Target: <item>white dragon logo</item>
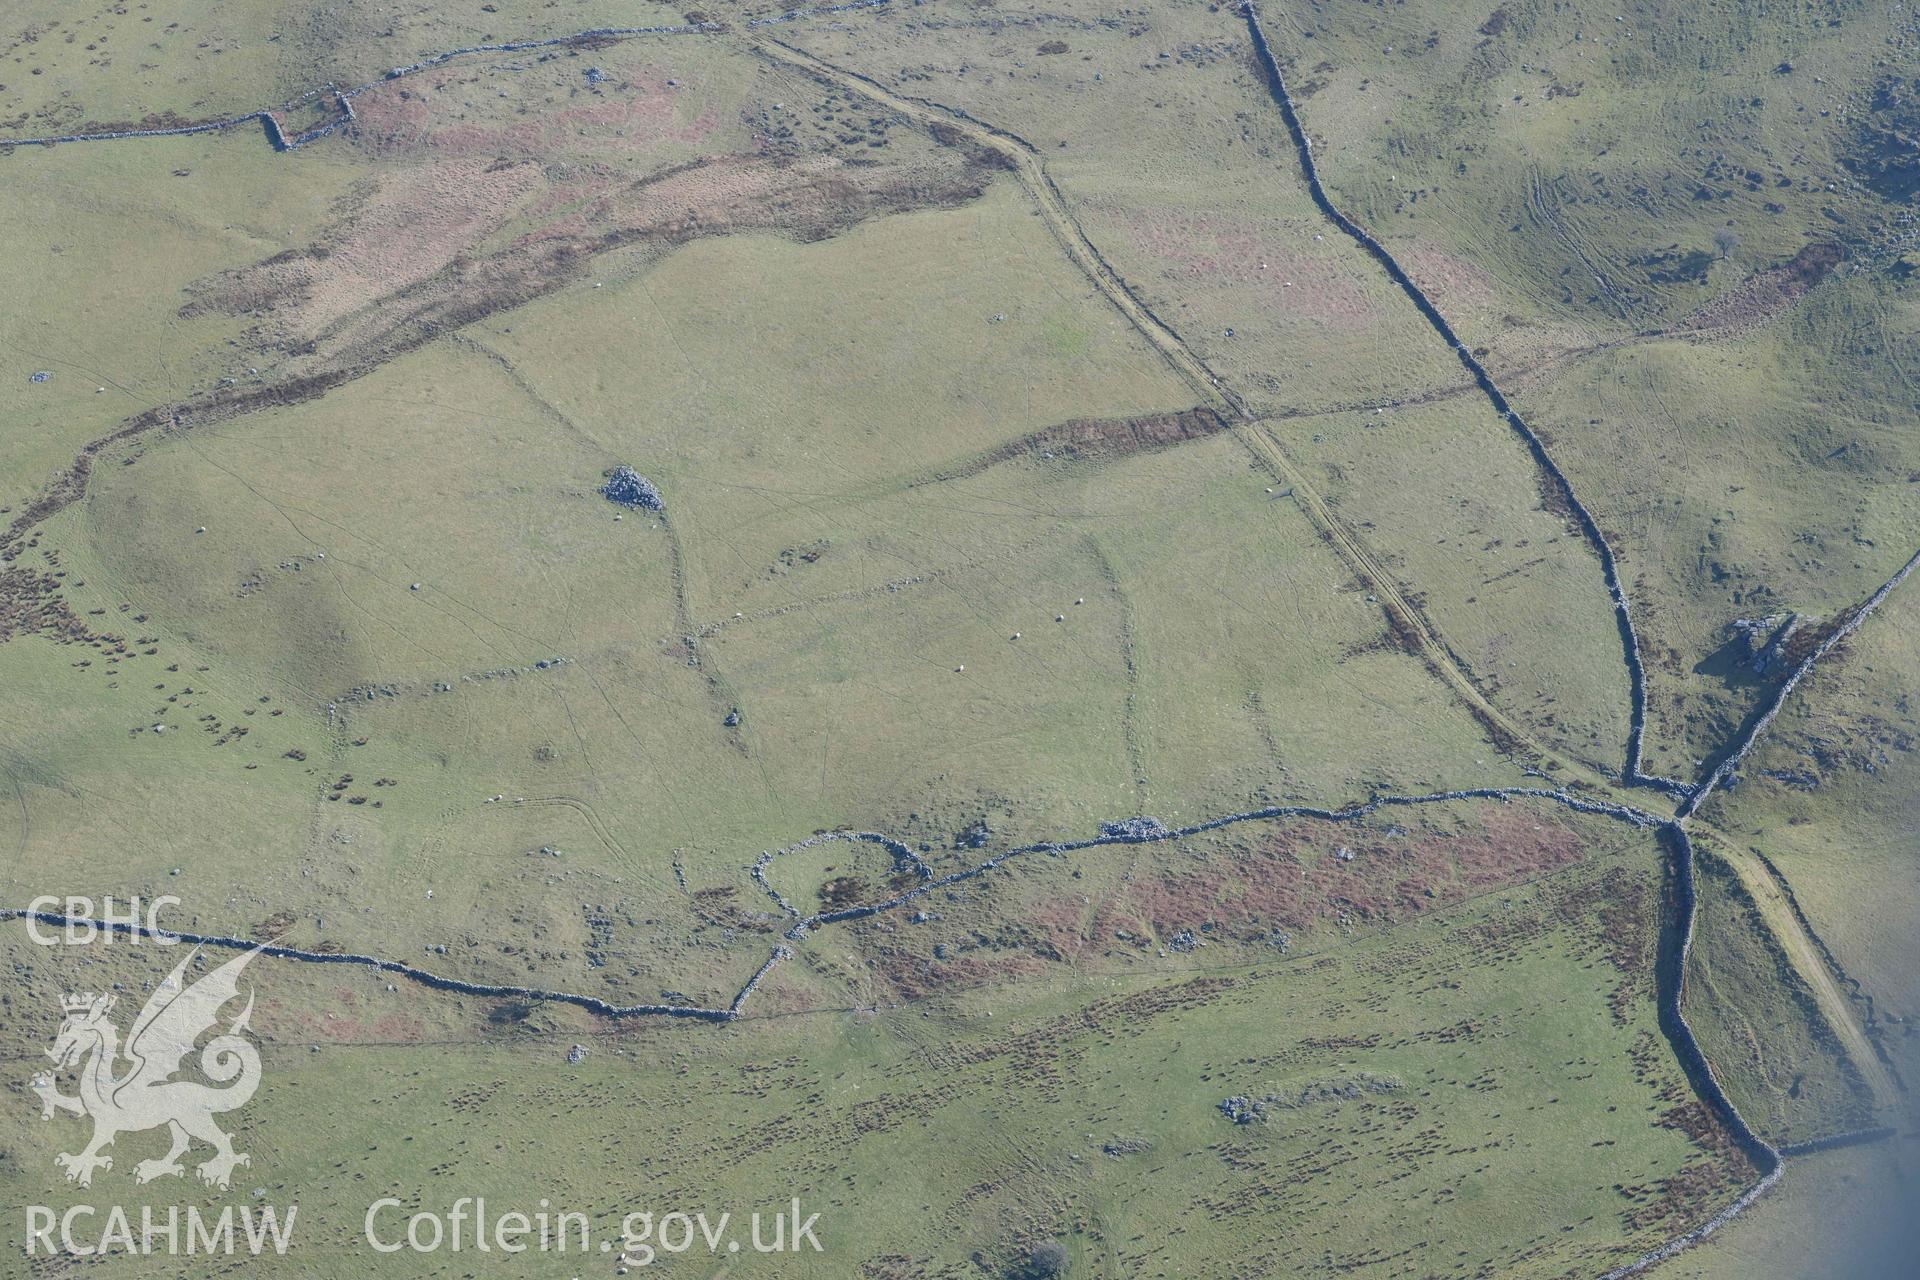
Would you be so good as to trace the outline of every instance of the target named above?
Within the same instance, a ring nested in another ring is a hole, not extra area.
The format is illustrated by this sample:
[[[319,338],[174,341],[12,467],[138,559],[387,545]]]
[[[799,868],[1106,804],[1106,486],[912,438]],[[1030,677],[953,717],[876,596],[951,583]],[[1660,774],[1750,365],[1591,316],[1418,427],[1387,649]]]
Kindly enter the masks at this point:
[[[251,992],[239,1016],[200,1049],[196,1065],[214,1085],[176,1078],[199,1037],[217,1024],[221,1009],[238,995],[238,976],[257,951],[248,951],[187,986],[183,978],[193,955],[183,959],[152,995],[135,1019],[122,1050],[117,1026],[107,1017],[116,1002],[113,994],[68,994],[61,999],[65,1017],[48,1054],[61,1069],[78,1068],[78,1095],[60,1093],[50,1072],[37,1074],[30,1083],[43,1102],[42,1118],[51,1120],[56,1110],[89,1116],[95,1123],[91,1141],[77,1154],[59,1153],[55,1159],[70,1181],[88,1187],[96,1169],[112,1169],[112,1158],[100,1153],[120,1135],[167,1126],[172,1146],[163,1158],[140,1161],[134,1168],[137,1183],[185,1172],[179,1160],[195,1138],[214,1147],[215,1154],[196,1169],[202,1182],[226,1190],[234,1167],[250,1164],[250,1156],[234,1151],[230,1138],[214,1121],[214,1115],[242,1108],[256,1092],[262,1072],[258,1050],[245,1034],[254,1003]],[[122,1058],[130,1064],[123,1073],[115,1074]]]

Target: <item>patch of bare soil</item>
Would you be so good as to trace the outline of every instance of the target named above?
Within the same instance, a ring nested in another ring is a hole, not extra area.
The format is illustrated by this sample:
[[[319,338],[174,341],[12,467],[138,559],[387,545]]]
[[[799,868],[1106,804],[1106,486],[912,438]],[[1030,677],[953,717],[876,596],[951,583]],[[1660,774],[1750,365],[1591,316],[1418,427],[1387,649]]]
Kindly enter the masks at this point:
[[[1838,244],[1818,242],[1805,246],[1791,260],[1757,274],[1682,319],[1675,328],[1676,335],[1699,334],[1726,336],[1752,331],[1786,310],[1821,282],[1845,259],[1844,251]]]
[[[256,264],[198,282],[188,289],[192,299],[182,311],[183,319],[207,312],[275,316],[286,334],[316,334],[372,300],[432,277],[472,245],[504,226],[524,200],[547,185],[538,166],[528,163],[501,166],[482,159],[457,159],[390,172],[360,202],[352,214],[308,250],[283,252]]]

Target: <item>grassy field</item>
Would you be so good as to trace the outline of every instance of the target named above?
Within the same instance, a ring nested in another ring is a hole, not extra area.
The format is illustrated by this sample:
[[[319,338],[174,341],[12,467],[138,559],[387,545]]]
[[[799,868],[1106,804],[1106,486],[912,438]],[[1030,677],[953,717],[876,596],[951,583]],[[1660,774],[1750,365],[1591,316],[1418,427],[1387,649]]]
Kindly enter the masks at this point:
[[[236,928],[290,909],[315,936],[361,951],[401,927],[503,981],[529,965],[486,938],[485,903],[615,899],[652,923],[621,966],[587,974],[578,938],[552,976],[615,984],[631,1000],[658,986],[720,1004],[765,952],[759,930],[688,954],[679,939],[709,930],[673,886],[675,861],[697,888],[738,889],[752,852],[843,823],[922,833],[944,846],[983,816],[1003,843],[1091,834],[1103,820],[1144,811],[1176,823],[1288,799],[1340,805],[1370,794],[1522,781],[1440,683],[1394,646],[1385,620],[1230,433],[1140,453],[1102,424],[1181,407],[1181,390],[1152,355],[1052,259],[1016,191],[1003,186],[965,210],[912,215],[812,245],[734,237],[589,282],[394,362],[318,400],[158,439],[131,466],[105,468],[47,535],[64,546],[75,612],[138,619],[159,652],[127,662],[192,670],[192,713],[235,724],[261,695],[288,714],[218,755],[239,792],[259,780],[308,790],[307,815],[270,841],[272,875],[202,916]],[[974,242],[1009,275],[960,268],[902,291],[875,285],[807,323],[747,281],[847,278],[860,263]],[[623,459],[643,466],[667,495],[665,520],[617,514],[592,489]],[[181,876],[222,879],[259,849],[247,840],[197,849]],[[117,730],[147,757],[198,749],[155,732],[139,709]],[[1065,420],[1090,423],[1085,451],[1024,443]],[[588,335],[625,334],[615,366],[580,364]],[[114,789],[57,754],[46,765],[60,784]],[[887,371],[846,413],[846,370]],[[72,857],[37,865],[47,876],[106,873]],[[731,292],[703,295],[682,272],[741,281]],[[65,673],[76,686],[118,678],[105,663]],[[955,365],[945,353],[979,340],[991,360]],[[360,902],[369,875],[394,888],[391,900]],[[528,856],[543,845],[564,851],[563,870]],[[702,299],[690,313],[662,313],[659,299]],[[528,906],[550,926],[572,908]]]
[[[0,505],[18,509],[86,442],[112,432],[126,416],[212,386],[222,377],[244,377],[252,356],[233,349],[248,329],[243,316],[208,314],[182,317],[187,285],[212,271],[273,254],[313,234],[357,176],[339,153],[301,156],[298,181],[286,183],[286,163],[253,137],[216,136],[172,140],[147,147],[16,151],[5,159],[0,208],[12,231],[12,248],[0,260],[0,286],[12,302],[0,315],[0,408],[10,424],[0,481]],[[42,384],[28,380],[38,370],[54,375]]]
[[[1579,485],[1579,452],[1594,457],[1592,494],[1603,526],[1618,531],[1648,630],[1657,767],[1688,776],[1737,728],[1742,717],[1774,684],[1744,668],[1729,626],[1735,619],[1794,614],[1819,622],[1869,595],[1920,546],[1912,477],[1918,464],[1908,430],[1912,398],[1899,361],[1920,326],[1920,306],[1909,287],[1889,281],[1854,277],[1827,285],[1792,316],[1760,331],[1714,344],[1665,341],[1579,360],[1539,393],[1542,412]]]
[[[798,38],[820,56],[842,60],[906,93],[948,103],[1015,133],[1033,144],[1073,215],[1128,284],[1256,411],[1275,415],[1274,433],[1355,529],[1415,591],[1449,648],[1493,702],[1553,748],[1614,768],[1625,736],[1624,686],[1606,674],[1616,661],[1598,565],[1542,506],[1538,479],[1518,440],[1472,392],[1459,365],[1390,282],[1312,206],[1284,129],[1248,59],[1244,26],[1219,14],[1183,10],[1153,14],[1121,32],[1056,11],[997,21],[924,20],[905,13],[857,30],[811,31]],[[1145,139],[1168,160],[1164,171],[1137,175],[1124,160]],[[1513,574],[1513,549],[1559,543]],[[1452,472],[1428,464],[1436,456],[1456,466]]]
[[[1896,594],[1802,689],[1746,769],[1738,789],[1713,803],[1708,818],[1764,857],[1798,911],[1889,1067],[1905,1082],[1920,1065],[1909,1029],[1915,997],[1912,917],[1913,743],[1902,726],[1912,707],[1912,635],[1917,613],[1911,598]],[[1677,1266],[1677,1275],[1797,1276],[1832,1265],[1861,1276],[1900,1275],[1911,1256],[1911,1145],[1899,1138],[1880,1146],[1828,1153],[1793,1162],[1783,1187],[1712,1250]],[[1845,1080],[1824,1052],[1781,1052],[1799,1037],[1760,1036],[1763,1062],[1742,1064],[1722,1078],[1755,1099],[1759,1112],[1807,1125],[1809,1103]],[[1911,1128],[1911,1101],[1902,1094],[1872,1117],[1875,1123]],[[1788,1071],[1803,1072],[1798,1099],[1787,1096],[1766,1078]],[[1717,1031],[1705,1003],[1694,1009],[1695,1022],[1710,1044]],[[1742,1011],[1766,1008],[1756,993],[1738,1003]]]
[[[1575,527],[1545,508],[1532,462],[1477,396],[1368,415],[1335,415],[1287,425],[1281,433],[1345,518],[1372,546],[1388,554],[1396,575],[1414,587],[1417,601],[1492,701],[1549,742],[1602,771],[1617,770],[1626,740],[1629,699],[1620,643],[1597,562]]]

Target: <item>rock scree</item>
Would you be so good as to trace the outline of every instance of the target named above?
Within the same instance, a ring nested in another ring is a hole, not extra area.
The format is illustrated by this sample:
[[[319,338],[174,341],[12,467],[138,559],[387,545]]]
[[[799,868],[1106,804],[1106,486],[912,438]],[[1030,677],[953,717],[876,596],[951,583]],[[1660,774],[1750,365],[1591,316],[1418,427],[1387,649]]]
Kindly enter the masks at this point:
[[[608,500],[625,507],[665,512],[664,501],[658,489],[646,478],[627,465],[620,465],[611,472],[601,492]]]

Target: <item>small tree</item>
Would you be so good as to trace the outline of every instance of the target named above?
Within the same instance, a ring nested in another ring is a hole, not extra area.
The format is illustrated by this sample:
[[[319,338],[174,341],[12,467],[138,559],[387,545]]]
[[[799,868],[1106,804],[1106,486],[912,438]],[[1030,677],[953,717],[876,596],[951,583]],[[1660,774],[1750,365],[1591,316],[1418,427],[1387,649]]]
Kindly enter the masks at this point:
[[[1723,259],[1728,258],[1738,248],[1740,241],[1737,232],[1730,227],[1723,227],[1715,233],[1714,242],[1719,255]]]

